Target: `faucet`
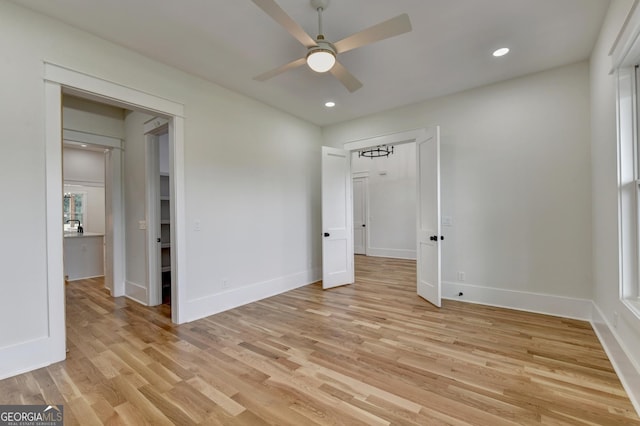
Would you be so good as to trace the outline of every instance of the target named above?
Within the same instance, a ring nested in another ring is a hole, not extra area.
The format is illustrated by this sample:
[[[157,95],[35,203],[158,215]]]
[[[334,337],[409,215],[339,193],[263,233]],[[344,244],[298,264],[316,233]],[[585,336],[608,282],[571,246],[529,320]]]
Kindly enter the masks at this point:
[[[77,222],[78,223],[77,230],[78,233],[83,233],[83,228],[81,225],[81,224],[80,220],[74,219],[70,219],[66,220],[66,223],[75,222]]]

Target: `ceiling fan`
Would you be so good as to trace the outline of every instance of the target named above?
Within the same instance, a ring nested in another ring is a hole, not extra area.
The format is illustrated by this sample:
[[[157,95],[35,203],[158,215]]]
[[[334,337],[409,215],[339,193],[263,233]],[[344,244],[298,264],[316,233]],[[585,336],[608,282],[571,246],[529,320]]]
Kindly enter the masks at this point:
[[[307,64],[313,70],[317,72],[329,72],[335,77],[352,93],[362,87],[362,83],[347,70],[341,63],[336,60],[337,55],[372,43],[411,31],[411,24],[407,14],[403,14],[363,30],[334,43],[325,40],[322,28],[322,13],[327,7],[330,0],[310,0],[311,6],[318,12],[318,35],[315,40],[310,36],[273,0],[251,0],[261,9],[284,28],[308,50],[306,56],[295,60],[270,71],[254,77],[255,80],[264,81],[291,69]]]

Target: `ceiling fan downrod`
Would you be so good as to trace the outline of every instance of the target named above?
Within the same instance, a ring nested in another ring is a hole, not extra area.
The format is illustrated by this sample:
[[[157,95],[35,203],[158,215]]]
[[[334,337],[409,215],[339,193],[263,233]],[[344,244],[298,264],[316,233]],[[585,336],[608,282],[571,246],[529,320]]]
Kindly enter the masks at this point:
[[[322,14],[323,10],[322,6],[317,8],[318,16],[318,31],[317,40],[323,40],[325,39],[323,31],[322,20]]]
[[[323,29],[322,13],[328,6],[330,0],[311,0],[311,6],[317,11],[318,15],[318,35],[317,40],[325,40]]]

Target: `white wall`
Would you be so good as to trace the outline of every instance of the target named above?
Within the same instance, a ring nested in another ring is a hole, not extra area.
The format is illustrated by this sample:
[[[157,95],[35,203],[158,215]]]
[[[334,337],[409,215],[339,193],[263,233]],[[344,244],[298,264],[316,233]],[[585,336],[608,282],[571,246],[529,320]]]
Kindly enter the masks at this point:
[[[105,163],[104,152],[66,147],[63,150],[63,175],[65,182],[71,184],[75,183],[100,186],[104,186],[105,176]]]
[[[169,151],[169,142],[168,133],[165,133],[158,136],[158,148],[159,160],[159,172],[162,174],[169,174],[170,170]]]
[[[485,303],[493,300],[482,299],[483,289],[491,288],[590,299],[592,294],[591,249],[591,209],[589,125],[589,65],[584,62],[417,104],[329,127],[323,129],[325,143],[334,146],[369,137],[434,125],[441,125],[442,214],[452,218],[452,227],[443,227],[443,281],[455,287],[458,271],[465,272],[467,283]]]
[[[416,243],[416,174],[415,143],[408,143],[394,146],[394,153],[388,157],[374,158],[358,157],[357,152],[352,153],[351,173],[368,173],[368,210],[367,230],[368,234],[367,245],[367,255],[374,256],[393,257],[415,259]]]
[[[76,97],[65,95],[63,98],[63,128],[99,135],[122,139],[124,136],[124,110],[120,108],[94,102]]]
[[[320,256],[319,175],[321,132],[318,127],[275,109],[147,58],[9,2],[0,2],[0,48],[5,66],[0,67],[0,112],[3,117],[3,139],[9,141],[0,157],[0,168],[13,179],[0,181],[0,196],[11,197],[24,208],[19,221],[30,226],[15,226],[15,214],[6,210],[0,213],[0,230],[4,243],[0,249],[0,267],[3,271],[0,322],[15,327],[0,327],[0,377],[46,364],[47,353],[25,357],[27,343],[47,338],[49,331],[47,315],[45,168],[45,135],[43,61],[47,60],[78,71],[183,104],[185,108],[186,262],[185,268],[186,318],[192,319],[311,282],[319,278]],[[201,221],[201,231],[194,231],[194,221]],[[223,289],[223,278],[229,286]]]
[[[610,73],[612,65],[609,52],[632,5],[633,0],[616,0],[611,3],[609,11],[591,59],[591,128],[592,172],[593,202],[593,254],[592,259],[595,286],[594,299],[598,311],[594,318],[606,325],[596,324],[605,337],[609,334],[613,335],[631,360],[627,372],[635,369],[635,387],[637,406],[640,410],[640,319],[631,312],[620,300],[619,251],[618,231],[617,144],[616,111],[616,76]],[[625,369],[624,359],[618,358],[619,368]],[[616,313],[620,314],[616,325],[615,317]],[[610,354],[615,356],[616,352],[612,349]]]

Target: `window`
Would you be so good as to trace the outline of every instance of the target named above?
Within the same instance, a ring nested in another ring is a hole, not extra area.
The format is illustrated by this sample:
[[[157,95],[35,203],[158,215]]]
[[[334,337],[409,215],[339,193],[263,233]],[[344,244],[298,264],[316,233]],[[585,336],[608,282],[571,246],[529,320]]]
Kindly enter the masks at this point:
[[[640,142],[638,136],[640,132],[640,69],[636,66],[622,67],[617,70],[618,82],[617,92],[618,104],[618,149],[619,229],[620,259],[620,297],[628,307],[640,315],[640,156]]]
[[[640,128],[640,101],[640,74],[637,67],[640,62],[640,10],[635,3],[630,9],[623,24],[608,53],[611,60],[611,67],[617,78],[616,96],[617,100],[617,121],[616,125],[618,133],[617,156],[618,188],[618,230],[619,256],[618,260],[620,284],[619,293],[620,300],[640,318],[640,158],[640,144],[638,135]],[[601,65],[607,65],[604,61]]]
[[[634,302],[640,313],[640,197],[640,91],[640,67],[636,64],[630,73],[632,74],[631,101],[632,110],[631,115],[632,120],[628,125],[632,130],[631,134],[625,135],[630,142],[630,146],[626,148],[625,154],[630,155],[632,158],[620,164],[621,169],[624,167],[633,171],[621,170],[621,175],[625,174],[627,179],[633,179],[633,200],[631,200],[631,210],[633,214],[633,224],[628,227],[628,231],[633,233],[633,237],[635,241],[634,266],[635,270],[634,281],[625,286],[623,284],[622,293],[623,298]]]
[[[78,225],[83,225],[85,222],[86,193],[82,192],[65,192],[63,200],[63,226],[65,231],[75,230]]]

